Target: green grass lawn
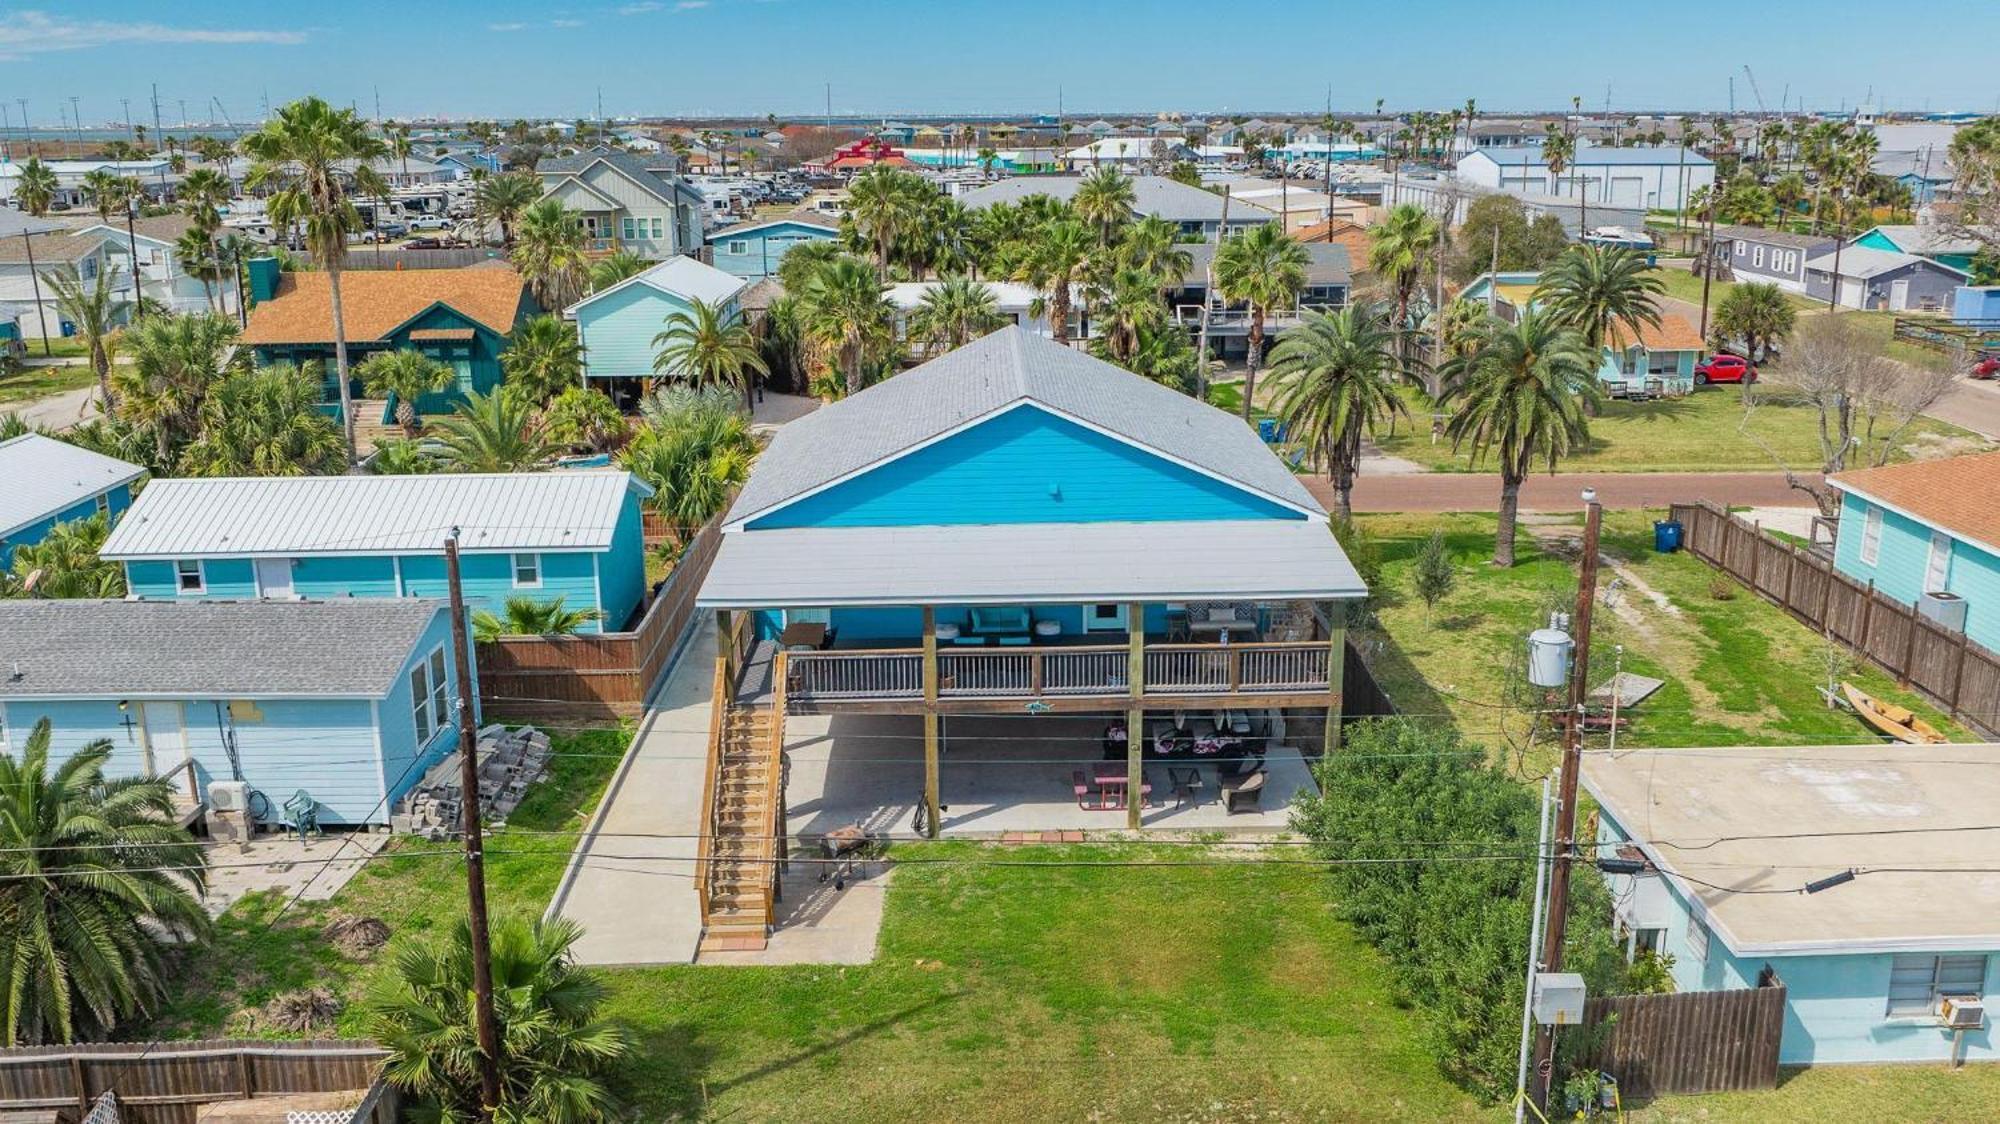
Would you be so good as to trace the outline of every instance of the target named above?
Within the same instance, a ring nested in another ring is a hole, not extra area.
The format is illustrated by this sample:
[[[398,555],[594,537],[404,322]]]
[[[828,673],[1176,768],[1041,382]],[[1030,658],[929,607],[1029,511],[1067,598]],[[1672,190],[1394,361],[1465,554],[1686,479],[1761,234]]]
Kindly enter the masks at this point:
[[[92,385],[95,381],[94,371],[87,365],[68,366],[29,366],[0,378],[0,405],[30,401]]]
[[[1702,302],[1703,279],[1684,269],[1672,268],[1661,268],[1650,271],[1650,275],[1658,278],[1664,286],[1664,295],[1698,305]],[[1710,285],[1708,298],[1711,311],[1736,284],[1715,279]],[[1824,308],[1824,303],[1812,301],[1800,294],[1783,291],[1786,301],[1799,310]]]
[[[1641,403],[1607,401],[1600,416],[1589,418],[1590,446],[1560,461],[1559,469],[1574,472],[1779,471],[1783,467],[1765,451],[1765,444],[1794,469],[1810,470],[1823,463],[1818,441],[1818,412],[1769,387],[1755,391],[1758,403],[1746,422],[1743,394],[1735,387],[1711,387],[1681,398]],[[1373,440],[1386,453],[1418,462],[1436,471],[1492,471],[1490,461],[1474,464],[1469,449],[1454,453],[1449,441],[1431,442],[1428,408],[1412,393],[1407,396],[1413,425],[1399,420],[1393,438],[1379,432]],[[1990,445],[1973,433],[1929,418],[1920,418],[1902,438],[1890,461],[1910,460],[1911,451],[1944,444],[1963,452],[1985,451]]]
[[[1629,1115],[1632,1124],[1785,1124],[1797,1121],[1828,1120],[1919,1122],[1938,1124],[1967,1119],[1969,1105],[2000,1104],[2000,1066],[1976,1063],[1955,1071],[1936,1065],[1835,1066],[1782,1070],[1777,1090],[1663,1098]]]
[[[1623,567],[1600,570],[1600,589],[1609,590],[1615,608],[1598,607],[1593,644],[1598,660],[1622,644],[1624,670],[1666,680],[1663,689],[1632,712],[1620,746],[1857,743],[1876,739],[1852,714],[1823,706],[1818,689],[1826,680],[1826,646],[1810,629],[1684,552],[1662,556],[1651,551],[1651,520],[1660,513],[1619,512],[1607,515],[1603,549]],[[1356,522],[1382,549],[1386,563],[1378,613],[1383,631],[1357,637],[1373,670],[1402,711],[1450,722],[1471,740],[1520,753],[1526,774],[1538,774],[1553,757],[1553,735],[1544,727],[1528,745],[1529,717],[1514,708],[1531,701],[1509,691],[1521,678],[1525,638],[1552,607],[1569,608],[1574,596],[1574,563],[1539,545],[1523,524],[1515,567],[1503,570],[1490,565],[1495,519],[1489,515],[1367,515]],[[1444,528],[1459,578],[1456,590],[1429,618],[1413,590],[1412,560],[1433,527]],[[1879,671],[1855,666],[1843,677],[1866,689],[1910,706],[1959,740],[1975,740]],[[1580,516],[1552,529],[1562,538],[1580,538]]]

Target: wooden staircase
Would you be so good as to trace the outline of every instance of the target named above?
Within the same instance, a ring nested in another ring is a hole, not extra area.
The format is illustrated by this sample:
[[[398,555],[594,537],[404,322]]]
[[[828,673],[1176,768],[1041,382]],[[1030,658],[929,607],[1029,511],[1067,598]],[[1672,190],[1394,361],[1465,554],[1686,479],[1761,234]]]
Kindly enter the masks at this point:
[[[783,691],[768,704],[744,705],[732,701],[733,677],[719,665],[704,802],[705,814],[698,878],[704,927],[700,952],[749,951],[765,949],[775,918],[778,881],[787,852],[783,843]]]

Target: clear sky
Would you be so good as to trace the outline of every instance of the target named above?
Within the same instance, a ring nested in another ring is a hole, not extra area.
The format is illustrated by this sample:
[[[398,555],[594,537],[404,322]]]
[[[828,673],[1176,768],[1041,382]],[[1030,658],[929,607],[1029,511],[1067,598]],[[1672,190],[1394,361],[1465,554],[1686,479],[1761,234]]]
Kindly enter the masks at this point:
[[[1567,0],[1436,0],[1415,4],[1381,0],[1012,0],[338,0],[284,5],[214,0],[88,0],[17,9],[0,0],[0,98],[18,128],[21,96],[35,125],[52,126],[73,95],[86,124],[121,119],[126,98],[136,119],[150,119],[150,84],[158,82],[165,122],[205,118],[213,97],[237,120],[256,116],[259,105],[313,93],[372,112],[377,94],[386,115],[575,116],[594,113],[600,87],[606,115],[819,114],[830,82],[834,113],[891,115],[1054,112],[1060,87],[1067,112],[1303,112],[1322,106],[1330,86],[1336,109],[1443,108],[1475,97],[1482,112],[1566,107],[1571,96],[1624,111],[1726,108],[1733,76],[1738,108],[1756,105],[1742,65],[1751,64],[1765,100],[1829,109],[1868,98],[1889,109],[2000,109],[1994,58],[2000,39],[2000,0],[1925,0],[1923,4],[1851,0],[1682,0],[1669,4]]]

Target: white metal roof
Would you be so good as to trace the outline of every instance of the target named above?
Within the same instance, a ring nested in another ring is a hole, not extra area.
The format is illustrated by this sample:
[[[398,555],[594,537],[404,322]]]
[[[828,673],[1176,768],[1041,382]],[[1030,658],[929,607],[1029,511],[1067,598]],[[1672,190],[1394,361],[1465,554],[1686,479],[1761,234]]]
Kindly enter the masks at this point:
[[[461,528],[461,548],[468,552],[523,551],[600,551],[610,546],[628,489],[649,496],[650,488],[623,470],[579,469],[537,473],[245,478],[177,478],[153,480],[119,522],[100,554],[113,560],[440,552],[452,526]]]
[[[1308,519],[781,529],[727,533],[697,600],[708,609],[795,606],[952,604],[1208,599],[1339,599],[1363,597],[1367,590],[1325,522]]]
[[[146,473],[144,468],[33,432],[0,442],[0,539],[116,486],[138,479]]]
[[[993,296],[998,307],[1003,310],[1025,310],[1041,296],[1040,290],[1025,283],[989,280],[976,282]],[[884,294],[899,310],[910,311],[920,307],[926,295],[942,287],[945,282],[937,281],[895,283],[888,286]]]
[[[682,255],[669,259],[609,288],[596,292],[565,309],[565,316],[572,316],[579,308],[633,285],[646,285],[670,295],[714,305],[733,298],[748,285],[748,281],[708,265],[692,257]]]
[[[1829,251],[1806,261],[1807,269],[1829,273],[1834,272],[1837,256],[1839,275],[1849,278],[1870,278],[1916,265],[1944,270],[1964,277],[1965,272],[1948,265],[1911,254],[1882,250],[1871,247],[1850,244],[1843,247],[1837,253]]]

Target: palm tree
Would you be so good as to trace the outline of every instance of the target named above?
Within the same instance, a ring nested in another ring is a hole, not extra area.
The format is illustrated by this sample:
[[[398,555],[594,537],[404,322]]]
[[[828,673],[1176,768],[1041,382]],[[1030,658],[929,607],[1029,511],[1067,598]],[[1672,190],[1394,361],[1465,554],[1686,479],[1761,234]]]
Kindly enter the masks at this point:
[[[928,290],[909,318],[908,331],[910,337],[932,354],[940,354],[956,349],[1003,326],[1008,321],[1000,311],[994,294],[985,284],[960,277],[948,277],[939,285]]]
[[[488,396],[470,392],[454,413],[434,423],[439,439],[439,454],[452,471],[468,473],[497,473],[527,471],[541,468],[552,450],[532,405],[524,396],[499,391]]]
[[[1157,276],[1139,269],[1123,267],[1092,285],[1089,300],[1096,319],[1104,359],[1129,367],[1147,337],[1163,329],[1168,324],[1168,312],[1161,298]]]
[[[1123,264],[1152,275],[1159,281],[1162,297],[1186,277],[1193,264],[1192,252],[1179,242],[1180,231],[1176,223],[1154,216],[1146,216],[1127,228],[1118,250],[1118,257]]]
[[[746,417],[736,406],[733,395],[717,388],[670,387],[653,395],[642,404],[643,423],[619,456],[619,464],[655,489],[647,504],[667,522],[676,542],[683,544],[727,503],[733,491],[747,479],[755,448]]]
[[[346,184],[365,197],[386,194],[386,187],[368,162],[382,155],[382,145],[352,108],[337,110],[318,97],[308,97],[284,106],[261,129],[242,138],[241,145],[254,162],[245,182],[252,191],[272,184],[278,187],[267,199],[267,213],[274,227],[285,230],[300,223],[317,265],[327,272],[335,346],[335,367],[344,442],[350,467],[357,459],[346,331],[340,278],[347,251],[347,236],[364,228]]]
[[[1661,318],[1658,300],[1664,285],[1639,253],[1626,249],[1585,243],[1570,247],[1541,275],[1533,300],[1548,309],[1557,326],[1577,332],[1594,354],[1606,346],[1614,325],[1623,327],[1628,337],[1637,338],[1644,325],[1659,325]]]
[[[155,448],[155,467],[163,471],[171,467],[173,450],[196,431],[198,414],[211,385],[218,379],[225,357],[238,334],[237,325],[227,318],[207,314],[190,316],[151,317],[134,327],[122,341],[133,362],[118,366],[110,376],[122,418],[151,433]]]
[[[588,274],[590,291],[594,293],[607,289],[648,269],[652,264],[631,251],[620,249],[590,263]]]
[[[1789,335],[1795,322],[1795,308],[1775,283],[1747,282],[1735,286],[1722,299],[1716,308],[1715,328],[1726,336],[1740,336],[1744,338],[1746,355],[1753,361],[1762,361],[1771,344]]]
[[[475,213],[484,221],[497,223],[500,228],[503,247],[511,251],[514,245],[514,222],[522,211],[542,196],[542,188],[539,180],[531,173],[514,172],[486,177],[474,189]]]
[[[1299,326],[1283,335],[1272,352],[1271,372],[1277,388],[1274,407],[1292,432],[1302,434],[1308,457],[1325,464],[1336,493],[1336,514],[1343,519],[1352,517],[1350,494],[1359,465],[1363,435],[1378,422],[1407,411],[1396,391],[1397,363],[1395,352],[1397,334],[1377,307],[1350,305],[1330,315],[1308,313]]]
[[[653,367],[656,375],[696,385],[719,385],[733,387],[741,393],[746,411],[753,407],[754,379],[769,372],[753,333],[735,310],[725,304],[691,299],[686,309],[674,312],[665,320],[665,327],[651,340],[656,352]]]
[[[1133,181],[1114,168],[1105,167],[1081,179],[1071,203],[1078,217],[1094,228],[1100,248],[1108,248],[1117,240],[1119,231],[1133,219],[1135,196]]]
[[[414,350],[398,349],[374,353],[357,368],[366,394],[373,398],[394,397],[395,415],[406,436],[413,439],[421,434],[420,398],[443,391],[454,385],[455,373],[451,366]]]
[[[15,203],[30,216],[41,217],[48,213],[60,184],[56,173],[38,158],[31,156],[20,169],[14,192]],[[33,297],[41,325],[43,352],[45,357],[52,354],[34,251],[34,239],[25,225],[21,232]]]
[[[344,459],[341,433],[319,408],[322,380],[316,371],[304,371],[287,363],[233,371],[215,383],[201,404],[201,433],[182,455],[182,474],[196,476],[286,476],[335,474],[351,463]]]
[[[418,475],[439,472],[443,467],[437,454],[424,441],[401,438],[391,438],[378,441],[373,454],[366,462],[370,473],[376,475]]]
[[[858,259],[844,255],[824,265],[809,277],[797,298],[797,310],[806,336],[844,379],[845,393],[854,394],[862,389],[869,363],[892,344],[894,311],[872,269]]]
[[[577,634],[585,624],[601,621],[604,613],[595,608],[567,609],[562,595],[546,602],[524,595],[506,598],[504,618],[486,610],[478,610],[473,616],[476,640],[483,643],[495,640],[502,636],[552,636]]]
[[[504,1060],[500,1103],[482,1111],[480,1054],[473,1003],[473,950],[469,927],[461,919],[443,941],[407,947],[396,956],[393,971],[371,988],[363,1004],[366,1033],[385,1048],[384,1079],[427,1104],[434,1119],[590,1124],[609,1118],[615,1104],[601,1076],[629,1048],[621,1030],[597,1017],[607,992],[597,975],[576,963],[571,951],[582,931],[572,920],[534,921],[505,916],[493,924],[489,944],[496,1017]]]
[[[561,309],[582,296],[588,280],[589,260],[586,253],[586,233],[580,215],[564,207],[559,200],[548,198],[535,203],[521,212],[517,239],[510,257],[544,308]]]
[[[1052,336],[1059,344],[1069,341],[1069,320],[1073,289],[1086,279],[1094,261],[1095,242],[1090,230],[1075,218],[1063,217],[1046,223],[1035,233],[1014,273],[1016,279],[1034,286],[1044,295],[1036,303],[1045,306]]]
[[[1553,122],[1548,122],[1545,127],[1545,135],[1541,145],[1543,159],[1557,188],[1552,194],[1560,194],[1560,179],[1563,171],[1572,164],[1576,155],[1576,142],[1574,136]],[[1589,231],[1583,221],[1585,202],[1582,195],[1581,179],[1573,179],[1578,189],[1580,222],[1579,236]]]
[[[81,191],[84,198],[97,212],[101,222],[108,222],[112,211],[124,209],[126,197],[124,179],[108,169],[99,167],[85,174],[81,184]]]
[[[198,229],[212,233],[221,225],[220,207],[229,201],[233,187],[224,172],[210,167],[200,167],[189,172],[176,189],[177,198]]]
[[[554,314],[543,314],[517,325],[512,332],[509,345],[499,358],[509,391],[523,395],[539,406],[567,388],[579,385],[584,369],[583,349],[576,326]]]
[[[876,251],[878,276],[886,279],[895,242],[918,220],[926,196],[935,192],[918,176],[878,165],[856,176],[849,188],[849,214],[859,235],[873,246]]]
[[[101,268],[87,288],[74,266],[65,264],[44,277],[54,295],[59,315],[74,327],[76,334],[86,345],[99,388],[100,404],[107,417],[115,416],[116,406],[110,379],[112,351],[119,326],[116,322],[125,304],[118,298],[115,282],[118,271],[112,267]]]
[[[1369,269],[1388,281],[1395,296],[1394,328],[1399,332],[1399,349],[1406,378],[1415,378],[1416,367],[1410,309],[1411,302],[1421,283],[1426,255],[1437,251],[1440,237],[1437,220],[1417,204],[1400,204],[1390,210],[1383,220],[1370,230]]]
[[[182,272],[200,281],[204,289],[205,305],[212,312],[216,307],[216,285],[226,278],[226,269],[216,252],[215,244],[207,233],[198,228],[190,228],[182,233],[173,244],[172,253]]]
[[[1308,257],[1304,247],[1279,228],[1280,224],[1269,222],[1222,244],[1214,255],[1214,274],[1217,291],[1226,301],[1246,301],[1250,310],[1246,374],[1241,407],[1243,419],[1249,420],[1263,348],[1266,319],[1271,311],[1294,308],[1308,280]]]
[[[176,823],[171,781],[148,777],[111,778],[104,773],[114,749],[105,738],[88,742],[58,766],[50,763],[51,724],[45,717],[36,723],[15,753],[0,756],[0,935],[0,968],[9,982],[0,999],[6,1046],[102,1038],[121,1021],[150,1011],[163,994],[166,976],[162,953],[177,938],[204,936],[211,926],[199,900],[207,881],[205,853]]]
[[[107,516],[100,512],[85,518],[57,522],[36,542],[14,548],[10,573],[0,575],[0,596],[52,599],[101,599],[125,597],[127,591],[122,565],[99,557],[110,527]]]
[[[1457,406],[1446,428],[1455,450],[1469,443],[1475,462],[1491,451],[1497,455],[1502,484],[1494,563],[1505,568],[1513,564],[1519,487],[1537,460],[1545,461],[1552,474],[1563,455],[1588,443],[1586,409],[1599,395],[1596,377],[1600,358],[1579,333],[1560,326],[1551,314],[1531,309],[1514,324],[1491,323],[1475,352],[1446,363],[1450,398]]]
[[[784,254],[777,267],[776,274],[781,286],[792,296],[802,293],[814,275],[829,263],[845,256],[838,242],[830,239],[821,239],[792,245]]]

